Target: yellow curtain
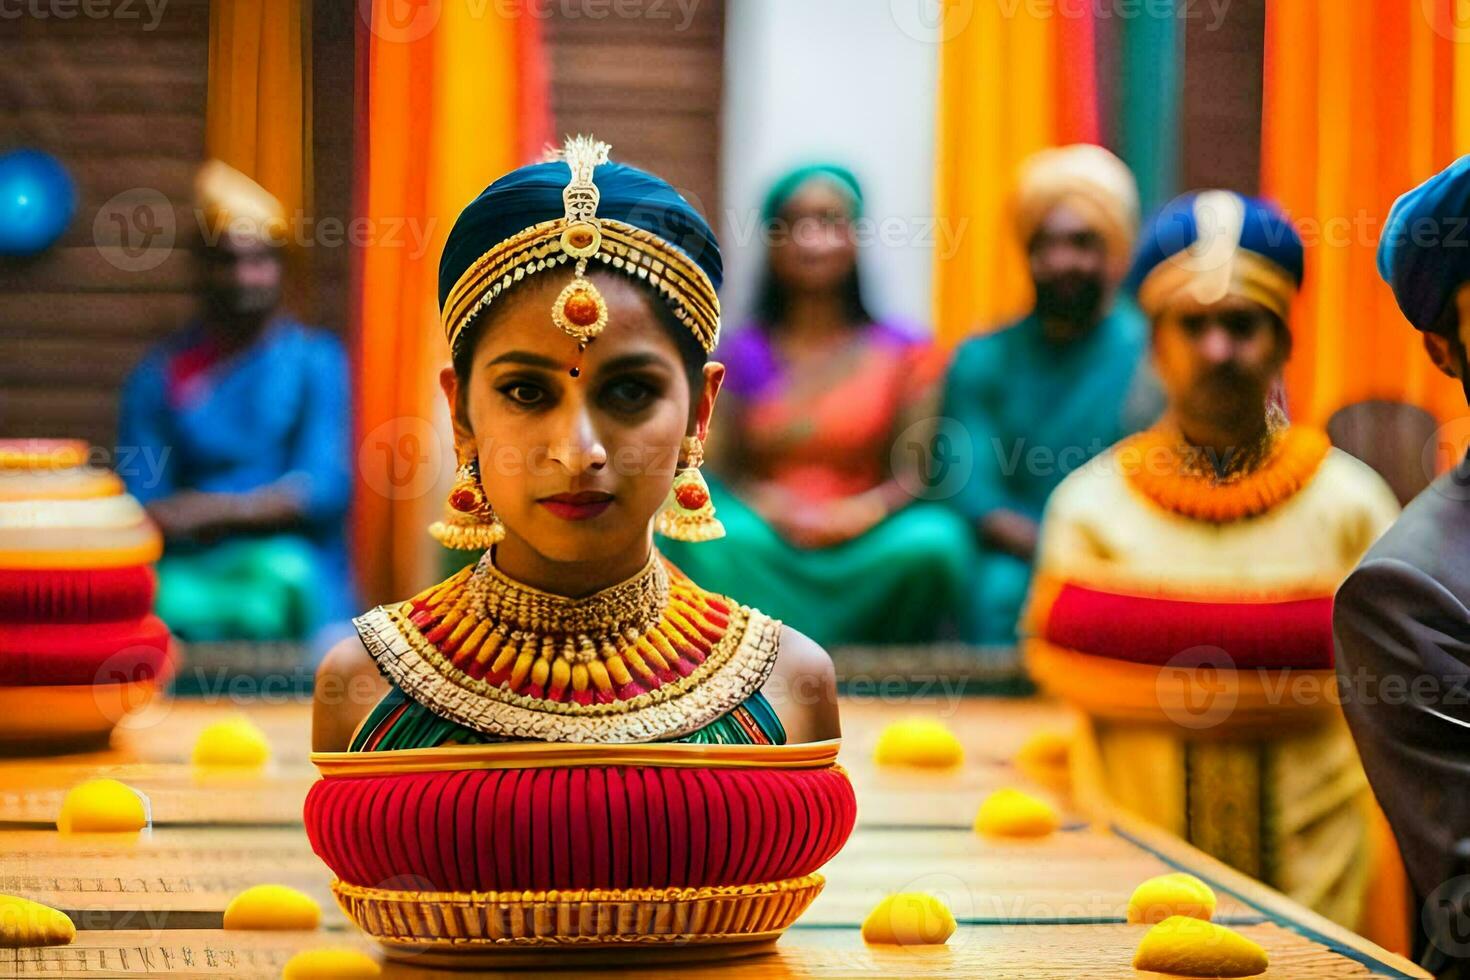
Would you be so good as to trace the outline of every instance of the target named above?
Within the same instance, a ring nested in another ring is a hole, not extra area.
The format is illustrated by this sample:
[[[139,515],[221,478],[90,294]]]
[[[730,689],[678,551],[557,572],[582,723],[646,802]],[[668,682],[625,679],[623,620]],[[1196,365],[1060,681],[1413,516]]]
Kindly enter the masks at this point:
[[[359,256],[355,288],[359,335],[357,381],[360,435],[359,482],[355,516],[359,579],[370,603],[402,598],[428,583],[436,573],[438,549],[424,528],[440,515],[453,466],[452,444],[436,376],[449,357],[437,316],[437,265],[444,241],[460,209],[496,177],[530,160],[530,150],[549,138],[536,17],[501,17],[459,1],[427,6],[433,24],[403,24],[390,18],[398,0],[373,0],[373,29],[359,32],[365,64],[359,78],[365,103],[358,119],[365,127],[358,159],[360,213],[373,231]]]
[[[311,209],[312,146],[310,0],[212,0],[210,18],[205,144],[207,156],[218,158],[251,177],[281,200],[292,220]]]
[[[1048,11],[988,2],[974,3],[946,0],[943,12],[937,123],[935,194],[936,215],[959,246],[950,254],[935,255],[933,282],[935,336],[949,344],[1023,314],[1033,299],[1022,252],[1011,230],[1009,203],[1020,164],[1037,150],[1072,142],[1096,140],[1097,123],[1091,17],[1055,17]]]
[[[1395,198],[1470,150],[1470,43],[1454,43],[1458,31],[1449,0],[1408,3],[1341,3],[1336,0],[1296,0],[1268,5],[1262,191],[1286,206],[1308,241],[1307,283],[1294,315],[1295,350],[1285,378],[1293,416],[1320,425],[1339,407],[1365,399],[1394,399],[1419,404],[1443,419],[1464,413],[1464,398],[1457,384],[1437,374],[1423,353],[1418,335],[1403,319],[1376,268],[1376,245]]]

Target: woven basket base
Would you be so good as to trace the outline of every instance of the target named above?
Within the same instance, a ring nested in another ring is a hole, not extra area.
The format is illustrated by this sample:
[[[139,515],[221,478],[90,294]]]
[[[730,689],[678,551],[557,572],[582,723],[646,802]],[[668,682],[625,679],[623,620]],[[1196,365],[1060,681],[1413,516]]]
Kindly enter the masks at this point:
[[[390,959],[447,967],[585,965],[604,963],[707,961],[767,953],[778,937],[804,912],[823,887],[824,879],[815,874],[756,885],[655,889],[599,889],[526,892],[428,892],[368,888],[334,880],[332,889],[345,914],[382,946]]]
[[[672,964],[720,961],[771,954],[781,933],[775,932],[768,937],[670,945],[590,945],[583,947],[466,946],[451,948],[381,942],[387,960],[425,968],[452,970],[582,968]]]

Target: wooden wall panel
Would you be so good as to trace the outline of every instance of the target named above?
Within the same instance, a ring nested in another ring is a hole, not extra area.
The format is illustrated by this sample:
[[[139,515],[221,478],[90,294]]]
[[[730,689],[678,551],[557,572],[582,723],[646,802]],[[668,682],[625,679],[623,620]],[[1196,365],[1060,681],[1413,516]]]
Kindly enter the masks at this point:
[[[209,0],[169,0],[152,30],[145,19],[25,16],[5,20],[0,30],[0,151],[28,145],[57,155],[69,168],[79,192],[76,218],[56,246],[31,260],[0,259],[0,437],[47,435],[78,437],[108,448],[115,438],[117,393],[122,380],[150,345],[177,329],[194,311],[192,257],[182,247],[165,250],[145,269],[119,268],[99,249],[93,220],[115,195],[141,189],[156,191],[162,204],[153,215],[176,230],[176,245],[196,226],[192,206],[192,176],[203,157]],[[353,21],[356,4],[320,0],[313,17],[316,214],[348,218],[351,180]],[[348,249],[312,246],[298,263],[308,277],[299,314],[338,331],[345,326]],[[146,10],[142,4],[117,5],[113,9]]]
[[[611,6],[628,14],[602,17],[575,16],[579,6],[547,3],[546,37],[550,62],[552,106],[557,135],[589,131],[612,144],[614,158],[655,172],[675,186],[718,227],[725,4],[722,0],[707,0],[690,6],[687,23],[679,5],[663,0],[644,0]]]
[[[1185,19],[1184,90],[1182,101],[1182,185],[1185,189],[1223,188],[1253,195],[1259,191],[1263,84],[1265,0],[1232,0],[1220,19],[1203,4],[1190,4],[1196,15]]]
[[[175,328],[191,308],[192,270],[183,252],[163,253],[152,269],[133,271],[109,263],[94,241],[94,220],[105,203],[120,193],[150,188],[172,205],[172,215],[160,208],[159,219],[187,228],[192,172],[202,156],[208,25],[208,0],[170,0],[151,30],[143,4],[130,5],[145,18],[24,16],[5,21],[0,39],[0,150],[30,145],[56,155],[69,168],[78,190],[78,208],[71,226],[58,244],[34,259],[0,259],[0,436],[51,435],[81,437],[103,447],[114,443],[117,386],[147,346]]]

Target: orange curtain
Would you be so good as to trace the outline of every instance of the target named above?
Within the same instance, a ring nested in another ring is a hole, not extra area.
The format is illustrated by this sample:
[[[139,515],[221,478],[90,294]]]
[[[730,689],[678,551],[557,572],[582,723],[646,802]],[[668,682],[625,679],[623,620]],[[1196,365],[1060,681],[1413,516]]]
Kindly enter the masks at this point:
[[[1457,384],[1438,374],[1424,354],[1417,334],[1403,319],[1376,268],[1377,243],[1393,201],[1470,149],[1470,42],[1453,16],[1455,0],[1343,3],[1338,0],[1295,0],[1267,5],[1262,190],[1292,213],[1307,242],[1307,283],[1294,315],[1295,350],[1285,378],[1293,417],[1320,425],[1339,407],[1365,399],[1392,399],[1418,404],[1444,420],[1464,412],[1464,398]]]
[[[935,186],[936,215],[959,245],[952,253],[935,255],[933,293],[936,338],[951,344],[1024,313],[1032,300],[1022,252],[1011,231],[1009,201],[1020,164],[1034,152],[1051,146],[1098,140],[1093,21],[1090,14],[1073,16],[988,2],[975,3],[946,0],[941,35]]]
[[[220,159],[251,177],[282,201],[291,220],[310,210],[312,159],[310,0],[212,0],[210,18],[205,143],[207,156]]]
[[[354,518],[360,584],[369,603],[400,599],[433,580],[439,551],[424,528],[440,514],[454,464],[445,408],[436,377],[449,358],[437,316],[437,267],[444,240],[461,208],[496,177],[533,159],[550,135],[537,17],[497,15],[495,8],[453,0],[438,4],[404,4],[399,0],[372,0],[370,25],[359,25],[359,82],[358,213],[368,232],[355,269],[359,483]]]

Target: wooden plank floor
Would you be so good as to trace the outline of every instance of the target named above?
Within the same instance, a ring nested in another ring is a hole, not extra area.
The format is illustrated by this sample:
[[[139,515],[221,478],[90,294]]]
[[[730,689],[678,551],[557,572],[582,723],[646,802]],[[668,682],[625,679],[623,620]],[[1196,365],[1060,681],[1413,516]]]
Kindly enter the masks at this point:
[[[639,968],[638,975],[750,977],[952,976],[1018,977],[1137,977],[1129,962],[1144,928],[1125,924],[1127,898],[1139,880],[1185,867],[1213,882],[1220,897],[1218,917],[1271,951],[1270,978],[1420,977],[1420,971],[1179,843],[1124,817],[1090,821],[1055,795],[1028,783],[1009,761],[1025,739],[1038,730],[1067,730],[1072,720],[1064,709],[1044,701],[964,699],[937,692],[850,700],[843,707],[845,738],[841,759],[858,789],[859,825],[848,845],[824,870],[828,887],[772,954],[717,966]],[[316,946],[347,946],[375,951],[330,901],[329,873],[311,852],[300,824],[301,803],[315,775],[307,755],[308,706],[291,702],[247,706],[177,700],[119,735],[110,751],[44,760],[0,760],[0,892],[27,896],[66,910],[82,930],[69,948],[0,951],[0,977],[276,977],[292,953]],[[62,794],[78,781],[104,775],[124,780],[149,795],[155,827],[137,838],[91,835],[62,838],[53,828]],[[863,916],[883,895],[898,890],[927,891],[944,897],[962,926],[945,947],[903,949],[866,946],[858,933]],[[966,764],[948,774],[882,770],[870,763],[877,733],[886,722],[916,713],[943,718],[967,746]],[[314,895],[323,905],[323,928],[317,933],[226,933],[219,928],[226,903],[240,889],[263,882],[285,883]],[[213,719],[242,710],[266,732],[275,752],[270,766],[259,776],[200,778],[187,763],[194,737]],[[972,834],[969,823],[986,793],[1012,785],[1052,798],[1064,813],[1064,830],[1041,841],[989,841]],[[464,976],[396,963],[385,964],[384,977]]]

